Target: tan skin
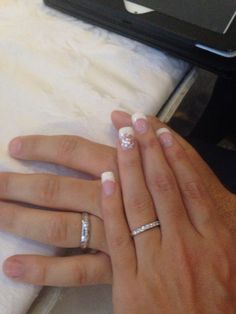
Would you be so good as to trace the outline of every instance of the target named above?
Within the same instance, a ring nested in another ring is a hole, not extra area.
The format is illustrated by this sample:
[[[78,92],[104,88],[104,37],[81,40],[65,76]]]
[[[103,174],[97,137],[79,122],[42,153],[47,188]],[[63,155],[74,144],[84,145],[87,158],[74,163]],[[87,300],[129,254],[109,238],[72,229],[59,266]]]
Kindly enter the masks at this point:
[[[236,313],[236,271],[235,267],[236,259],[235,240],[218,215],[215,202],[211,197],[199,174],[193,166],[192,162],[173,133],[165,129],[158,129],[162,131],[158,139],[154,130],[145,119],[141,119],[142,125],[146,124],[145,131],[136,131],[133,139],[136,145],[122,147],[122,141],[117,145],[120,180],[120,184],[109,180],[105,181],[102,197],[102,209],[106,234],[113,270],[113,301],[115,313],[139,314],[152,313],[164,314],[175,313],[200,313],[205,314]],[[160,219],[161,227],[152,229],[131,238],[129,231],[151,222]],[[134,123],[134,128],[139,124]]]
[[[0,174],[0,229],[9,232],[44,243],[55,245],[61,247],[78,247],[81,218],[79,212],[86,210],[91,213],[92,227],[93,232],[91,236],[90,247],[98,250],[99,254],[68,257],[18,256],[11,257],[4,263],[4,270],[6,274],[16,280],[43,285],[72,286],[112,282],[112,267],[102,219],[101,202],[101,189],[100,176],[103,171],[113,171],[118,177],[117,154],[115,149],[103,145],[99,145],[78,137],[71,137],[67,136],[57,137],[30,136],[21,138],[22,148],[20,154],[15,154],[10,149],[12,157],[24,160],[35,160],[55,163],[94,175],[95,181],[88,181],[71,178],[62,178],[57,176],[37,175]],[[202,179],[210,195],[214,202],[216,214],[223,218],[232,234],[236,231],[236,219],[234,213],[236,206],[236,196],[226,190],[205,163],[188,143],[177,135],[175,135],[194,167]],[[112,116],[113,123],[117,129],[131,124],[130,116],[124,113],[115,112]],[[61,211],[49,210],[45,211],[25,208],[22,206],[5,203],[9,200],[33,204],[48,208],[56,209]],[[13,262],[21,263],[24,267],[22,274],[17,276],[13,274],[14,267]],[[158,129],[164,125],[155,118],[150,118],[150,123],[154,129]]]

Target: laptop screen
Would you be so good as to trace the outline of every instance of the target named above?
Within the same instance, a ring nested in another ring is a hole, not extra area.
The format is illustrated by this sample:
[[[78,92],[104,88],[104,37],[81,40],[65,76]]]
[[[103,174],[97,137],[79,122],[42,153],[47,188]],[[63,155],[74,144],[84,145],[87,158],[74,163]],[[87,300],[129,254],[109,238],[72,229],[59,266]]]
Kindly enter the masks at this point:
[[[222,33],[222,34],[227,32],[236,16],[236,0],[130,0],[130,1],[147,7],[164,14],[195,25],[215,32]]]

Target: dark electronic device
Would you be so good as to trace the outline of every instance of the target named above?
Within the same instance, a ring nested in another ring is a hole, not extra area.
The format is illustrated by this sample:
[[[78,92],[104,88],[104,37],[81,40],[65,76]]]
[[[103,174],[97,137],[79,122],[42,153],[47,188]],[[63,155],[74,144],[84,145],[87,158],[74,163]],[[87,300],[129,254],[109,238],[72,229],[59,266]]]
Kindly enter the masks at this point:
[[[193,64],[226,77],[236,77],[236,0],[177,0],[173,1],[163,0],[132,0],[128,1],[122,0],[44,0],[47,5],[74,16],[88,22],[105,28],[144,43],[155,48],[162,49]],[[138,12],[140,8],[147,8],[142,13]],[[137,7],[137,12],[132,9]]]

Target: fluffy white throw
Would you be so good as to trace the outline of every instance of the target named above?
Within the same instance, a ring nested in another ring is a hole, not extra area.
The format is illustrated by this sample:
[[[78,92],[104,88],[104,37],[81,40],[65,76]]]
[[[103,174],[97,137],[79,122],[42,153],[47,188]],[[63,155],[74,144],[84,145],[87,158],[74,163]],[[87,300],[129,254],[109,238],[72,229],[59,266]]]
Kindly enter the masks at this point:
[[[147,114],[156,114],[184,75],[188,67],[187,64],[138,43],[69,17],[46,7],[41,0],[0,0],[0,161],[0,170],[30,173],[40,171],[64,174],[71,174],[63,168],[43,165],[39,163],[20,162],[9,158],[7,150],[8,143],[14,136],[30,134],[76,134],[102,143],[113,144],[115,133],[111,126],[110,119],[111,110],[118,109],[125,110],[129,112],[141,111]],[[1,269],[3,261],[9,256],[20,253],[55,254],[55,249],[6,234],[0,232],[0,314],[25,314],[41,288],[12,282],[4,276]]]

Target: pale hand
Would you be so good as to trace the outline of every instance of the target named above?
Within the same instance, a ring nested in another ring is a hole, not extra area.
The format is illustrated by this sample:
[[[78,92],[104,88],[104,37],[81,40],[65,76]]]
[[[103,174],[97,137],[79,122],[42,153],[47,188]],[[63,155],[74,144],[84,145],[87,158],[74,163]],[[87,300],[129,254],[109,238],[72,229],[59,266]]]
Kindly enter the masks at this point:
[[[21,150],[16,153],[9,146],[12,157],[27,160],[43,161],[58,164],[94,175],[95,181],[90,181],[46,175],[0,174],[0,229],[18,235],[44,243],[64,248],[75,248],[79,246],[80,240],[81,217],[80,212],[85,210],[93,214],[91,218],[92,230],[90,242],[90,247],[104,253],[93,256],[89,255],[68,257],[20,256],[12,257],[7,260],[8,272],[14,279],[40,285],[70,286],[112,282],[112,275],[105,236],[103,223],[101,219],[100,196],[101,185],[98,179],[102,173],[108,169],[117,174],[117,154],[115,149],[88,141],[79,137],[64,136],[60,137],[29,136],[21,138],[22,145]],[[209,189],[210,194],[217,204],[217,210],[232,231],[236,232],[236,196],[228,192],[222,185],[209,168],[192,147],[183,139],[175,134]],[[131,120],[128,114],[120,112],[114,112],[112,116],[113,123],[117,129],[127,125],[131,125]],[[47,211],[36,210],[17,205],[11,204],[4,201],[21,202],[46,207]],[[24,266],[25,272],[18,276],[13,275],[14,265],[9,262],[20,261]],[[150,116],[150,122],[155,129],[165,126],[156,118]]]

